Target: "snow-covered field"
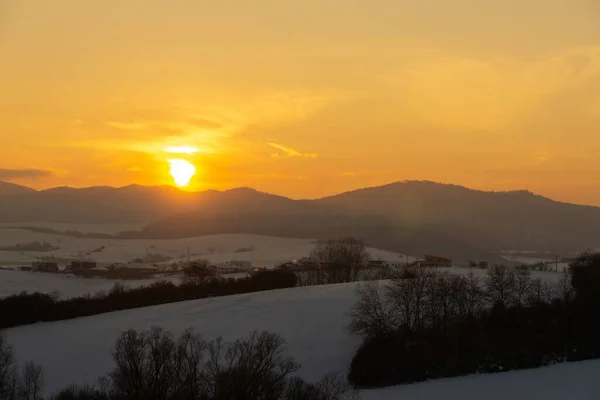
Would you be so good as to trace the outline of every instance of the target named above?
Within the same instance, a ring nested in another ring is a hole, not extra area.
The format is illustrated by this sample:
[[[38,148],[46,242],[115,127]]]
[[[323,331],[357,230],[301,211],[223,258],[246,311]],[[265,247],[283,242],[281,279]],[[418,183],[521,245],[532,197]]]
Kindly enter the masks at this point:
[[[547,263],[550,270],[554,270],[563,271],[569,268],[569,262],[561,262],[555,263],[555,259],[549,258],[545,258],[522,256],[504,255],[503,258],[509,261],[521,264],[531,265],[539,263]]]
[[[111,313],[72,320],[18,327],[6,331],[8,341],[14,345],[19,360],[34,360],[45,367],[47,390],[51,392],[75,382],[79,383],[92,382],[109,371],[112,366],[110,352],[113,344],[119,333],[130,328],[145,329],[155,324],[178,333],[191,326],[210,340],[221,336],[230,341],[254,330],[266,330],[281,334],[287,341],[286,352],[302,364],[299,374],[309,380],[316,380],[329,371],[345,373],[360,340],[347,334],[348,311],[356,299],[355,284],[334,285],[297,288],[185,302]],[[366,400],[434,400],[441,399],[480,400],[529,400],[533,399],[556,400],[584,400],[600,398],[600,361],[585,362],[559,365],[535,370],[519,371],[493,375],[482,375],[442,380],[376,390],[363,391],[362,398]]]
[[[46,242],[59,249],[47,252],[0,251],[0,263],[18,265],[36,260],[40,257],[55,257],[69,259],[90,258],[101,263],[125,262],[138,257],[144,257],[148,254],[159,254],[177,259],[185,258],[189,249],[192,258],[204,258],[216,263],[233,260],[248,260],[259,266],[271,266],[277,263],[307,256],[314,246],[314,239],[296,239],[243,234],[214,235],[172,240],[132,240],[76,238],[53,234],[37,233],[19,229],[0,228],[0,247],[14,246],[35,242]],[[375,259],[405,261],[404,256],[394,253],[370,248],[371,256]],[[410,256],[408,260],[415,260]]]
[[[43,273],[0,270],[0,298],[25,291],[28,292],[54,293],[63,298],[77,297],[88,294],[95,294],[102,291],[108,292],[117,282],[130,287],[137,287],[151,284],[157,280],[155,279],[117,280],[97,278],[98,279],[84,278],[79,278],[72,275],[63,275]],[[170,280],[177,284],[180,283],[181,278],[179,275],[162,277],[161,280]]]
[[[286,260],[306,256],[313,247],[313,241],[309,239],[294,239],[271,237],[256,235],[217,235],[171,240],[136,240],[78,238],[53,234],[37,233],[24,230],[0,228],[0,247],[14,246],[35,242],[46,242],[59,249],[46,252],[38,252],[0,251],[0,263],[18,265],[34,261],[40,257],[53,257],[67,259],[90,258],[100,263],[126,262],[135,258],[144,257],[148,254],[159,254],[176,260],[185,258],[189,249],[192,258],[204,258],[214,262],[221,262],[231,260],[250,260],[256,265],[267,265]]]
[[[87,258],[105,264],[116,262],[126,262],[138,257],[142,258],[149,254],[157,254],[172,257],[167,263],[186,259],[189,248],[191,259],[206,259],[214,263],[239,260],[251,261],[254,266],[272,267],[282,262],[301,258],[309,255],[314,246],[314,239],[296,239],[243,234],[215,235],[173,240],[129,240],[76,238],[53,234],[38,233],[19,229],[0,228],[0,248],[35,242],[46,242],[59,249],[53,251],[39,252],[0,251],[0,266],[13,267],[28,265],[40,257],[53,257],[65,260]],[[22,291],[47,293],[58,291],[62,297],[71,297],[110,289],[114,284],[115,280],[87,279],[50,274],[0,270],[0,297],[18,293]],[[372,258],[390,261],[413,261],[414,257],[407,258],[403,255],[382,250],[369,248],[369,252]],[[102,230],[97,225],[75,226],[71,223],[68,227],[85,232]],[[126,281],[126,285],[137,286],[153,283],[153,279]],[[54,229],[65,228],[55,225],[46,225]],[[179,277],[166,278],[177,281]],[[111,225],[103,229],[109,230]],[[98,249],[102,251],[91,252]]]

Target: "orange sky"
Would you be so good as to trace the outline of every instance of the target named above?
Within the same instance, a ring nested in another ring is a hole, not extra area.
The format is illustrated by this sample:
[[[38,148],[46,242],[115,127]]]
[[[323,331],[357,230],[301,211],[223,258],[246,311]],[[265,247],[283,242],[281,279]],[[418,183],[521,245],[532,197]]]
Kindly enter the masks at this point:
[[[496,190],[524,188],[565,201],[600,205],[600,3],[596,0],[310,0],[295,2],[276,0],[226,0],[210,2],[191,0],[51,0],[0,0],[0,179],[40,188],[61,185],[83,186],[170,183],[167,146],[198,147],[198,153],[182,156],[195,164],[198,172],[191,185],[195,189],[247,186],[292,197],[315,197],[355,188],[406,179],[426,179]]]

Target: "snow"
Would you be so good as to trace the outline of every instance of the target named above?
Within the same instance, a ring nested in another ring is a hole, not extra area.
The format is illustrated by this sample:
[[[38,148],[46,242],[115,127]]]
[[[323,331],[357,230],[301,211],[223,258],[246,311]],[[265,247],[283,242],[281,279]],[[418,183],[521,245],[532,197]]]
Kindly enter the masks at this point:
[[[187,258],[188,248],[193,259],[203,258],[215,263],[219,263],[234,260],[247,260],[258,266],[272,266],[278,263],[307,256],[314,247],[315,239],[298,239],[246,234],[236,234],[214,235],[171,240],[143,239],[102,239],[70,237],[61,235],[33,232],[25,230],[0,227],[0,247],[5,247],[34,242],[47,242],[60,249],[48,252],[34,252],[0,251],[0,264],[17,265],[34,261],[39,257],[55,257],[69,259],[88,257],[102,263],[126,262],[136,258],[141,258],[149,254],[159,254],[171,257],[176,260]],[[405,261],[405,256],[397,253],[370,248],[371,258],[393,261]],[[94,230],[94,226],[86,225],[90,230]],[[415,257],[408,257],[409,262]],[[96,230],[109,228],[100,227]],[[243,251],[251,248],[253,251]]]
[[[582,362],[559,364],[553,366],[529,370],[514,371],[498,374],[486,374],[455,378],[438,380],[410,385],[363,391],[362,400],[435,400],[439,399],[480,400],[535,400],[539,399],[550,400],[588,400],[600,398],[600,382],[597,377],[600,372],[600,359]]]
[[[286,352],[303,365],[298,374],[309,380],[316,380],[329,372],[345,373],[360,340],[347,333],[348,312],[356,299],[356,283],[288,289],[191,301],[117,312],[72,320],[18,327],[6,331],[7,339],[14,347],[19,361],[33,360],[44,365],[48,392],[52,392],[72,383],[92,383],[112,368],[110,352],[115,340],[121,332],[129,328],[146,329],[153,325],[159,325],[178,334],[190,326],[210,340],[222,335],[225,340],[236,339],[254,330],[266,330],[280,334],[286,339]],[[558,365],[534,370],[518,371],[492,375],[477,375],[374,390],[361,391],[363,400],[436,400],[441,398],[468,400],[529,400],[534,399],[555,400],[583,400],[600,398],[600,360]]]
[[[135,287],[152,284],[157,279],[116,280],[112,279],[92,278],[79,278],[72,275],[53,274],[49,273],[29,272],[0,270],[0,297],[4,297],[24,291],[32,293],[38,291],[44,293],[56,293],[62,298],[76,297],[88,294],[94,294],[101,291],[109,291],[116,283],[120,283],[126,286]],[[181,279],[179,276],[168,276],[162,279],[174,281],[174,283],[179,283]]]
[[[346,332],[347,314],[355,298],[354,284],[297,288],[183,302],[104,314],[71,320],[17,327],[6,331],[8,340],[14,347],[19,360],[34,360],[45,367],[47,389],[53,391],[75,382],[93,382],[110,370],[112,363],[110,353],[115,340],[121,332],[130,328],[146,329],[155,324],[178,334],[191,326],[210,340],[221,336],[226,340],[234,340],[255,330],[265,330],[280,334],[287,340],[286,351],[303,365],[300,374],[308,379],[317,380],[328,372],[345,371],[360,341]]]
[[[206,259],[215,265],[230,261],[251,261],[252,265],[262,267],[273,267],[283,262],[302,258],[309,255],[315,244],[314,239],[296,239],[244,234],[214,235],[172,240],[136,240],[77,238],[53,234],[37,233],[19,229],[0,228],[0,247],[12,246],[34,242],[48,242],[60,249],[49,252],[28,252],[0,251],[0,266],[13,267],[29,265],[40,257],[55,257],[66,260],[85,258],[90,258],[98,262],[100,267],[115,263],[124,263],[137,258],[143,258],[148,254],[159,254],[174,258],[162,264],[186,260],[189,248],[191,260]],[[65,298],[110,289],[116,281],[110,280],[77,278],[70,276],[25,272],[0,271],[0,297],[18,293],[22,291],[47,293],[58,291]],[[368,248],[371,258],[394,261],[407,259],[404,255],[378,249]],[[132,287],[153,283],[153,279],[129,280],[124,282]],[[96,225],[86,225],[87,230],[79,229],[84,232],[106,230],[110,228]],[[60,229],[56,225],[46,224],[49,228]],[[177,276],[168,278],[177,281]],[[415,257],[407,257],[410,262]],[[76,228],[70,223],[70,228]],[[97,252],[91,251],[103,249]]]

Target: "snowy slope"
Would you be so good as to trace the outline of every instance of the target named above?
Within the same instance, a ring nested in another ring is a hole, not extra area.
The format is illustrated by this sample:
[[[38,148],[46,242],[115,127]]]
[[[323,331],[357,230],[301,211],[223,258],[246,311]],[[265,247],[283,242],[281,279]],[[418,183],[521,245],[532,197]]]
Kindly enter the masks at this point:
[[[440,399],[457,400],[589,400],[600,398],[600,359],[582,362],[561,364],[543,368],[519,371],[514,371],[498,374],[488,374],[438,380],[410,385],[365,391],[361,392],[363,400],[436,400]]]
[[[47,242],[60,249],[44,253],[32,252],[0,251],[0,263],[13,263],[17,265],[45,256],[51,256],[63,258],[75,258],[86,255],[101,263],[124,262],[139,257],[143,257],[148,253],[165,255],[176,259],[186,257],[189,247],[192,258],[204,258],[214,262],[233,260],[251,260],[255,265],[270,266],[280,262],[307,256],[314,246],[314,239],[297,239],[245,234],[232,234],[216,235],[170,240],[129,240],[76,238],[52,234],[38,233],[17,229],[0,228],[0,247],[12,246],[34,242]],[[405,261],[404,256],[397,253],[374,249],[369,250],[374,259]],[[98,248],[103,248],[100,252],[89,253]],[[243,251],[252,248],[254,251]],[[409,261],[415,259],[409,256]]]
[[[76,259],[82,255],[93,259],[100,263],[126,262],[135,258],[144,257],[147,253],[164,255],[174,258],[170,262],[185,259],[189,247],[191,259],[207,259],[214,263],[236,260],[252,261],[253,265],[272,267],[282,262],[301,258],[309,255],[314,246],[314,239],[295,239],[243,234],[215,235],[173,240],[128,240],[75,238],[52,234],[36,233],[24,230],[0,228],[0,247],[12,246],[34,242],[47,242],[60,249],[44,253],[32,252],[0,251],[0,265],[9,266],[29,265],[39,257],[51,256],[66,259]],[[47,293],[58,291],[62,297],[70,297],[110,289],[116,282],[99,279],[82,279],[73,277],[0,270],[0,297],[25,291],[32,292],[38,291]],[[406,261],[405,255],[369,248],[371,258],[392,261]],[[127,285],[136,286],[151,283],[153,280],[126,281]],[[103,251],[90,253],[93,249],[101,249]],[[415,257],[407,257],[411,262]],[[179,280],[175,277],[168,279]]]
[[[9,342],[14,345],[19,360],[33,359],[45,366],[48,389],[54,390],[76,382],[93,382],[111,367],[110,350],[119,333],[129,328],[146,329],[154,324],[178,333],[192,326],[209,340],[221,336],[227,340],[234,340],[254,330],[266,330],[280,334],[287,340],[287,352],[303,365],[301,374],[310,379],[317,379],[328,372],[345,370],[359,342],[359,338],[351,337],[345,330],[348,311],[355,298],[354,284],[289,289],[199,300],[111,313],[72,320],[18,327],[6,331]]]
[[[117,282],[130,287],[137,287],[151,284],[157,280],[155,279],[117,280],[100,279],[88,279],[78,278],[72,275],[63,275],[43,273],[0,270],[0,298],[25,291],[30,293],[38,291],[44,293],[55,293],[61,298],[77,297],[88,294],[95,294],[101,291],[109,291]],[[172,281],[177,284],[180,283],[180,276],[168,276],[160,279]]]
[[[47,390],[52,391],[72,383],[93,382],[111,368],[110,349],[120,332],[129,328],[143,329],[156,324],[178,333],[192,326],[209,340],[221,335],[227,340],[235,339],[257,329],[279,333],[287,339],[286,352],[302,364],[299,374],[310,380],[317,379],[326,373],[334,371],[345,373],[360,340],[346,333],[347,314],[356,297],[354,284],[336,285],[298,288],[201,300],[124,311],[73,320],[19,327],[6,331],[9,342],[13,344],[20,360],[33,359],[45,366]],[[535,370],[519,371],[493,375],[483,375],[441,380],[417,384],[362,392],[363,400],[432,400],[443,399],[478,400],[529,400],[533,399],[556,400],[584,400],[600,398],[600,360],[579,363],[565,364]]]

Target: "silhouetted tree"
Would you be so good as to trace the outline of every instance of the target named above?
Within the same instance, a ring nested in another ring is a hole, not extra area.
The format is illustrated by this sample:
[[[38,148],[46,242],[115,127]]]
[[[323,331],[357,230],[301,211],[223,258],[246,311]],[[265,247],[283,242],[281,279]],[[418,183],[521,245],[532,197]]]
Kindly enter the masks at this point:
[[[0,399],[12,399],[16,395],[17,372],[13,350],[11,346],[9,346],[3,334],[0,333]]]
[[[578,256],[574,262],[570,264],[570,268],[572,276],[572,285],[576,293],[578,299],[589,302],[600,302],[600,253],[593,253],[587,252]]]
[[[522,267],[516,267],[514,270],[514,304],[518,306],[522,306],[526,305],[531,288],[532,283],[531,272],[528,266],[524,266]]]
[[[282,399],[285,394],[288,376],[298,370],[299,366],[292,358],[283,356],[283,349],[284,341],[280,336],[265,332],[254,332],[248,337],[234,342],[228,345],[219,339],[210,344],[209,355],[209,360],[206,365],[208,383],[206,396],[211,399],[256,400]]]
[[[202,285],[206,280],[215,275],[213,270],[210,266],[208,260],[199,260],[192,262],[183,270],[184,274],[182,281],[183,284],[196,285]]]
[[[367,338],[388,334],[394,332],[397,328],[389,302],[381,283],[377,282],[369,282],[358,286],[357,293],[359,298],[358,302],[353,305],[351,312],[351,321],[348,329],[354,334]]]
[[[485,279],[486,292],[488,300],[491,305],[498,305],[505,308],[513,303],[515,296],[516,277],[513,270],[503,265],[494,265],[489,271]]]
[[[356,281],[360,273],[367,265],[369,261],[369,255],[363,242],[357,239],[349,237],[338,240],[332,240],[317,243],[311,254],[311,259],[315,261],[319,266],[318,271],[320,275],[320,283],[336,283]]]
[[[175,399],[183,393],[186,383],[190,384],[190,379],[195,380],[200,378],[187,375],[199,370],[199,363],[202,358],[197,356],[196,351],[203,352],[206,346],[201,337],[188,332],[181,337],[179,341],[175,341],[173,335],[159,327],[152,327],[149,331],[139,332],[132,330],[124,332],[117,341],[113,354],[113,358],[116,364],[115,370],[109,375],[111,382],[111,392],[114,397],[136,400],[149,399]],[[189,365],[189,361],[195,361],[195,365]]]
[[[92,386],[78,386],[74,385],[60,391],[49,399],[53,400],[113,400],[107,392]]]
[[[18,384],[18,396],[19,400],[38,400],[42,399],[42,391],[44,383],[43,367],[32,362],[27,362],[22,368],[21,375]]]

